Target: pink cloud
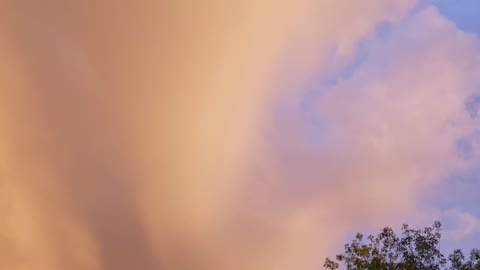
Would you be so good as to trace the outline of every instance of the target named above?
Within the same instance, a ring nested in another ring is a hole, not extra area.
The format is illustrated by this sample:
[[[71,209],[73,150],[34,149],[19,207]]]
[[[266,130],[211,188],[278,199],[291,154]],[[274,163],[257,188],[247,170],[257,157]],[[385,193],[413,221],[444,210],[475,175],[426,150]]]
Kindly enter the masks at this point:
[[[108,1],[50,1],[40,5],[34,1],[10,1],[0,4],[0,70],[8,74],[0,79],[0,92],[5,98],[0,100],[0,173],[5,180],[1,206],[9,217],[0,225],[13,252],[1,254],[0,266],[15,270],[26,269],[159,269],[295,269],[317,263],[356,225],[390,222],[416,211],[416,200],[431,183],[450,170],[469,165],[456,157],[452,142],[471,131],[470,122],[462,106],[478,71],[478,40],[461,32],[431,9],[403,21],[387,41],[372,41],[371,54],[355,75],[330,88],[317,101],[316,112],[327,128],[316,148],[304,143],[306,127],[294,109],[288,117],[275,123],[266,112],[271,104],[282,98],[295,104],[304,93],[300,90],[312,76],[328,77],[354,58],[357,41],[373,37],[372,30],[380,21],[401,22],[418,1],[406,0],[334,1],[241,1],[235,6],[219,1],[123,1],[115,6]],[[287,77],[283,71],[293,69]]]
[[[436,215],[425,212],[430,206],[422,205],[422,197],[436,184],[454,171],[467,168],[474,163],[461,158],[456,149],[456,141],[474,131],[476,120],[472,120],[465,108],[464,103],[480,82],[477,75],[480,70],[480,46],[476,37],[462,32],[431,7],[395,26],[389,38],[372,42],[368,57],[351,78],[344,79],[334,86],[323,88],[317,99],[315,112],[322,126],[318,136],[318,145],[313,146],[304,140],[309,127],[300,116],[297,92],[287,99],[296,101],[286,105],[290,110],[271,126],[265,138],[263,153],[255,158],[255,176],[248,190],[257,190],[257,201],[246,203],[251,209],[258,207],[278,218],[277,224],[287,224],[297,218],[308,216],[310,232],[302,244],[317,243],[316,250],[321,256],[342,238],[343,232],[367,225],[399,224],[408,220],[414,223]],[[282,236],[284,240],[289,233],[288,228]],[[290,234],[297,235],[295,229],[291,229]]]

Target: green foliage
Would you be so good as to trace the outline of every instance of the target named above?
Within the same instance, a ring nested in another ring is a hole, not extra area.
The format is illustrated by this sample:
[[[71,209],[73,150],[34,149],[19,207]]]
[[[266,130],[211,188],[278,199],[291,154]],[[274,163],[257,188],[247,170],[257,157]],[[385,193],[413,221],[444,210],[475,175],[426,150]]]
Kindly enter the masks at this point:
[[[439,247],[441,236],[441,223],[435,222],[431,227],[427,227],[422,230],[412,229],[407,225],[403,225],[400,236],[396,235],[392,228],[386,227],[380,233],[375,236],[371,235],[366,238],[361,234],[357,234],[355,238],[350,244],[346,244],[344,248],[344,253],[337,255],[335,260],[327,258],[324,264],[324,268],[332,270],[342,269],[349,270],[480,270],[480,250],[473,249],[467,261],[461,250],[456,250],[450,255],[446,257],[440,252]]]

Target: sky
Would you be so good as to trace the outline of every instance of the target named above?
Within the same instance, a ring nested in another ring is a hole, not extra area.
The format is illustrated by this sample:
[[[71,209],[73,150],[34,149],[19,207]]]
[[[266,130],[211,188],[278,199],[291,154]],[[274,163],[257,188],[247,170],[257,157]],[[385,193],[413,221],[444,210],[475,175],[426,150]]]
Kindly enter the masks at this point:
[[[277,270],[320,269],[326,256],[334,256],[356,231],[373,232],[384,226],[400,227],[403,222],[421,228],[439,220],[444,224],[442,250],[473,248],[480,240],[480,162],[480,121],[480,0],[245,0],[234,3],[218,0],[125,0],[114,2],[107,0],[7,0],[0,2],[0,208],[4,216],[0,223],[0,267],[15,270],[91,269],[96,270],[152,269],[199,270]]]
[[[480,197],[476,194],[480,184],[478,180],[480,171],[478,166],[472,165],[467,169],[449,171],[440,182],[431,186],[432,190],[424,194],[423,207],[431,208],[425,211],[436,212],[433,216],[442,222],[446,231],[442,245],[442,249],[450,253],[454,248],[473,249],[480,240],[480,210],[478,206],[480,202]],[[309,88],[315,89],[306,92],[303,98],[301,107],[304,115],[304,121],[313,128],[306,137],[307,141],[313,144],[321,144],[322,140],[319,134],[328,133],[314,108],[316,100],[321,96],[323,91],[332,85],[337,85],[340,81],[352,79],[357,71],[363,68],[366,61],[374,56],[362,53],[363,48],[374,50],[376,49],[367,48],[376,42],[369,41],[360,41],[360,52],[353,60],[338,71],[334,75],[320,81],[316,81]],[[473,35],[476,39],[480,38],[480,2],[475,0],[442,0],[428,3],[422,3],[413,10],[403,22],[410,20],[429,9],[439,13],[443,20],[453,23],[457,31]],[[464,158],[469,159],[475,156],[474,146],[478,131],[474,131],[474,133],[455,140],[455,144],[459,155]],[[388,39],[396,27],[401,28],[405,25],[397,26],[391,23],[381,22],[376,25],[374,32],[375,38],[382,40]],[[474,89],[464,102],[464,108],[474,119],[479,108],[478,93]],[[410,219],[407,214],[403,222],[417,222]],[[432,43],[427,48],[434,49],[439,46]],[[428,223],[418,223],[418,226],[428,225]],[[381,63],[375,62],[375,64],[382,68]],[[439,80],[431,76],[430,80]],[[439,102],[437,106],[442,106],[443,102]],[[428,45],[428,40],[423,41]],[[437,99],[433,95],[431,99]]]
[[[465,215],[465,219],[477,220],[475,225],[466,226],[473,229],[464,229],[462,233],[459,229],[453,230],[461,235],[457,237],[452,237],[452,246],[462,246],[466,248],[473,248],[475,244],[480,241],[480,228],[478,224],[478,218],[480,215],[480,209],[476,206],[480,201],[479,197],[471,193],[480,183],[477,179],[480,177],[478,167],[474,167],[464,172],[454,173],[448,181],[455,182],[460,182],[461,184],[452,183],[446,196],[450,197],[449,199],[439,203],[440,208],[447,208],[456,209],[453,211],[464,211]],[[477,17],[480,12],[480,2],[471,0],[454,1],[448,0],[441,0],[436,5],[440,13],[446,17],[455,24],[458,29],[467,33],[480,37],[480,19]],[[461,151],[467,156],[472,155],[471,145],[471,141],[465,141],[461,140],[459,145]],[[476,104],[475,97],[466,102],[466,108],[473,108],[476,110]],[[465,190],[464,184],[470,187]],[[469,236],[467,232],[472,232]],[[472,103],[472,106],[467,105]]]

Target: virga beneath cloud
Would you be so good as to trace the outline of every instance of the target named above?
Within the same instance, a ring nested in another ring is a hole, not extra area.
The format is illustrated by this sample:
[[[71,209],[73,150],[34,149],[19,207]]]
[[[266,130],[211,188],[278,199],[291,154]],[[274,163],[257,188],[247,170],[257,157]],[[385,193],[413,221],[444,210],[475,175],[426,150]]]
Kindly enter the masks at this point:
[[[472,132],[471,121],[462,104],[478,81],[478,40],[461,32],[431,8],[411,16],[410,12],[419,1],[407,0],[329,1],[244,1],[235,4],[222,1],[42,1],[17,0],[0,3],[0,174],[2,181],[3,236],[0,266],[10,269],[240,269],[297,269],[321,263],[324,256],[354,225],[383,222],[414,211],[419,193],[450,170],[469,166],[455,154],[454,141]],[[303,86],[314,77],[327,78],[355,59],[358,41],[367,39],[371,44],[367,59],[351,77],[329,87],[317,100],[314,110],[326,127],[315,147],[304,140],[309,129],[295,104],[304,95]],[[275,118],[269,113],[278,100],[287,100],[295,105],[287,110],[289,118]],[[377,40],[373,32],[378,23],[388,21],[395,26],[387,40]]]

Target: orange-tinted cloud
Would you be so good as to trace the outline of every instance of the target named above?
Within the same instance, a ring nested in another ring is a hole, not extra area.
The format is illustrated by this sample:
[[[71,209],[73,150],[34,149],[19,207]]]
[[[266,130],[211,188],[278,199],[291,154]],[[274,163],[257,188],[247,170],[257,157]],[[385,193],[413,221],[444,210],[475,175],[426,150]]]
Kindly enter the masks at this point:
[[[6,198],[1,204],[8,218],[2,226],[5,237],[1,263],[10,269],[239,269],[294,269],[309,265],[335,243],[352,224],[374,217],[380,217],[392,209],[411,211],[415,193],[401,197],[391,196],[384,191],[392,188],[410,194],[419,176],[434,176],[449,168],[451,150],[448,145],[457,135],[457,129],[449,129],[439,137],[434,136],[446,119],[464,120],[457,116],[464,93],[448,89],[464,88],[466,59],[464,53],[477,50],[472,39],[464,36],[432,11],[415,18],[387,44],[376,44],[387,51],[373,58],[392,56],[394,64],[377,73],[374,63],[368,64],[353,78],[330,90],[330,94],[319,100],[318,111],[329,123],[333,141],[326,140],[323,149],[308,148],[301,139],[305,129],[297,120],[274,127],[273,133],[282,133],[281,142],[272,146],[264,141],[264,130],[270,127],[269,105],[282,95],[297,96],[306,79],[318,72],[325,76],[334,72],[354,56],[356,42],[370,34],[377,23],[384,20],[396,22],[405,16],[417,1],[361,1],[244,1],[237,3],[222,1],[41,1],[4,1],[0,6],[0,77],[0,131],[0,170]],[[436,93],[429,83],[434,75],[443,78],[437,83],[447,87],[440,109],[429,100]],[[450,44],[434,33],[455,34]],[[433,44],[436,49],[426,54],[422,44]],[[441,66],[429,60],[443,58],[447,63]],[[352,104],[351,88],[359,88],[355,100]],[[422,45],[415,43],[416,31],[420,31]],[[410,109],[416,101],[423,110]],[[426,59],[421,66],[414,59]],[[452,58],[451,52],[464,51]]]

